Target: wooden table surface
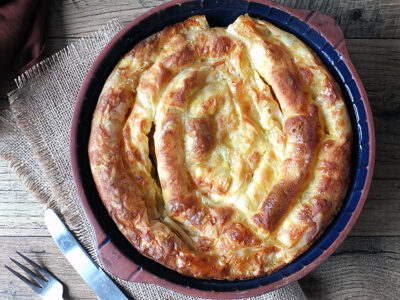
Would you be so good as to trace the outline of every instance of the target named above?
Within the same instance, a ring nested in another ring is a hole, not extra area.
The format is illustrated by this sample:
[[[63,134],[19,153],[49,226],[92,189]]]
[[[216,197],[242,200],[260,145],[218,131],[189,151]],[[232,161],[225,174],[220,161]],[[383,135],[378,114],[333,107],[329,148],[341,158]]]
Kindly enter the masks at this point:
[[[372,108],[376,132],[376,165],[371,188],[367,201],[359,219],[346,240],[328,260],[300,281],[302,287],[309,298],[320,299],[344,299],[352,296],[375,299],[400,299],[400,91],[400,0],[351,0],[329,1],[285,0],[279,2],[294,7],[321,11],[335,18],[344,32],[350,56],[365,86]],[[16,257],[15,250],[22,251],[57,275],[66,286],[68,299],[96,299],[94,294],[67,262],[49,235],[43,220],[43,213],[41,207],[27,191],[23,184],[9,169],[6,162],[0,159],[0,259],[1,265],[8,263],[9,257]],[[92,32],[112,18],[116,18],[126,23],[150,8],[164,2],[156,0],[110,1],[60,1],[52,1],[49,11],[48,36],[46,43],[46,56],[51,55],[75,40]],[[22,282],[15,278],[1,266],[0,277],[0,299],[39,299]],[[0,101],[6,101],[5,93],[14,88],[13,74],[9,74],[0,80]]]

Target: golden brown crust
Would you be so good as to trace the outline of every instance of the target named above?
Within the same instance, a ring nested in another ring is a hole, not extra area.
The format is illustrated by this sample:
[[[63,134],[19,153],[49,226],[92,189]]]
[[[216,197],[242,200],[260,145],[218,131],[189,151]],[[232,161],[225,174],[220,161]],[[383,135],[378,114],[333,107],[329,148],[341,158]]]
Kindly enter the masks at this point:
[[[143,254],[183,274],[200,278],[246,279],[269,273],[288,263],[308,248],[323,231],[339,209],[347,188],[352,137],[350,123],[343,99],[331,76],[313,52],[295,37],[267,23],[243,15],[227,28],[209,28],[205,16],[197,16],[171,26],[139,43],[121,59],[107,80],[94,113],[88,151],[93,175],[100,196],[111,217],[128,240]]]

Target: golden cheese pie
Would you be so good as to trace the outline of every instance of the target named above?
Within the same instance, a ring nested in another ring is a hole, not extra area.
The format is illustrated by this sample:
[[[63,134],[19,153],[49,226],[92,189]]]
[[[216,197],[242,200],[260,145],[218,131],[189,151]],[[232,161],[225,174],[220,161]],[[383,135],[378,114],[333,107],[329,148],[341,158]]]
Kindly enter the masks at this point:
[[[180,273],[199,278],[232,279],[247,279],[269,273],[290,262],[307,249],[324,230],[337,212],[344,198],[348,184],[352,136],[350,122],[342,96],[332,77],[316,55],[296,37],[264,21],[247,16],[241,16],[227,28],[210,28],[204,16],[195,16],[169,27],[139,43],[119,61],[104,85],[93,118],[88,152],[93,176],[100,196],[110,215],[126,238],[144,255]]]

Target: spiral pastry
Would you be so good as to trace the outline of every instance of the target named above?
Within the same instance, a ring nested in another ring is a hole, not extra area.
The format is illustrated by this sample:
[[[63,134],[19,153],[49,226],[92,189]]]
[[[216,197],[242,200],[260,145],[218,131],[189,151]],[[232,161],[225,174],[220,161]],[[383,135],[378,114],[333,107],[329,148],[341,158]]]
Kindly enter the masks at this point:
[[[351,127],[344,100],[332,77],[316,55],[296,37],[264,21],[247,16],[241,16],[227,28],[210,28],[204,16],[195,16],[169,27],[139,43],[120,60],[106,81],[94,113],[88,150],[92,173],[101,199],[121,232],[142,254],[180,273],[199,278],[232,279],[247,279],[269,273],[290,262],[307,249],[324,230],[340,208],[348,186],[352,137]]]

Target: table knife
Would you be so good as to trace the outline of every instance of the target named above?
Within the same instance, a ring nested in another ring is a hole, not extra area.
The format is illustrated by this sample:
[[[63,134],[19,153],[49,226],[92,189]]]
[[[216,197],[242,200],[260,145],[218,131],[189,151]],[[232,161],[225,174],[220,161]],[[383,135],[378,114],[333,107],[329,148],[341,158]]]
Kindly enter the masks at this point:
[[[128,299],[109,277],[101,269],[85,251],[72,235],[62,221],[52,209],[46,209],[44,218],[49,231],[52,237],[67,259],[70,263],[84,280],[97,295],[101,299],[108,299],[113,300]]]

